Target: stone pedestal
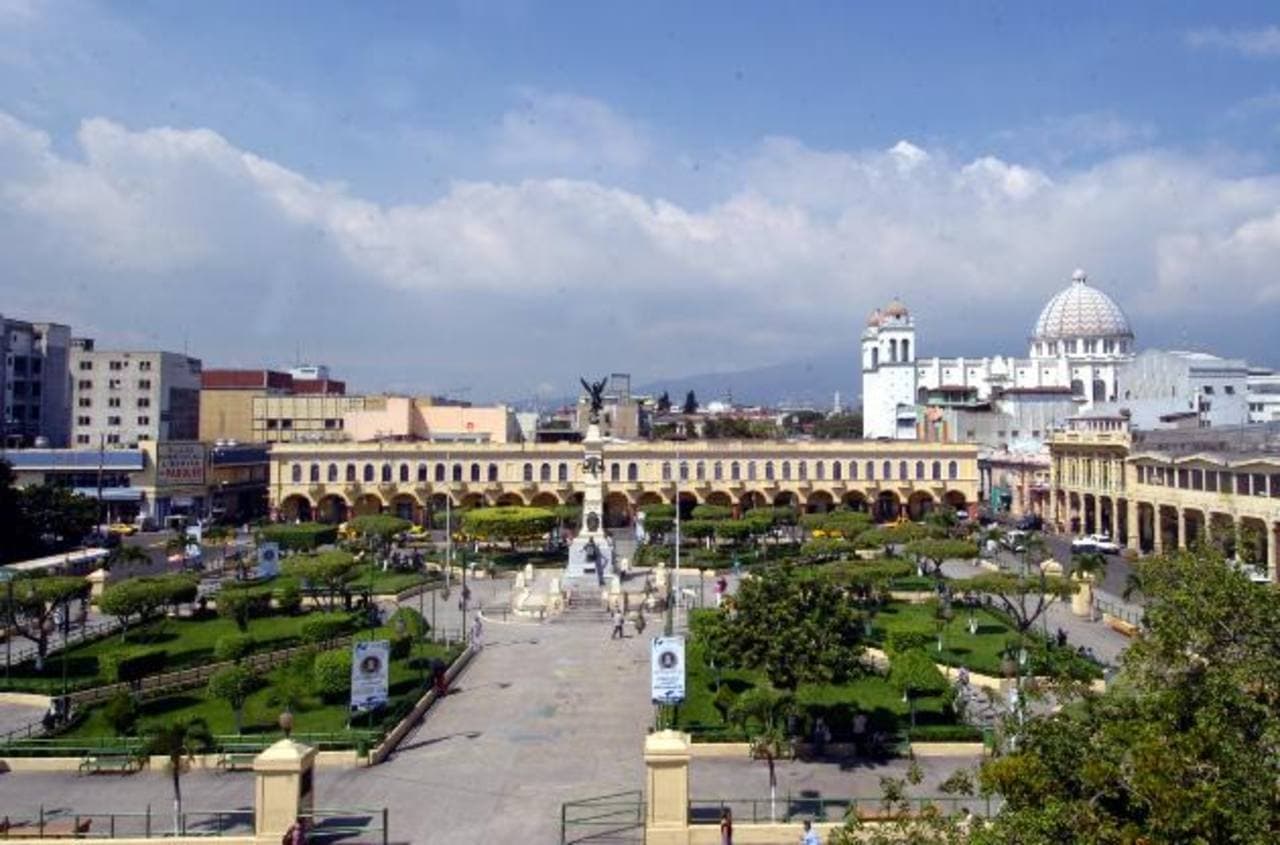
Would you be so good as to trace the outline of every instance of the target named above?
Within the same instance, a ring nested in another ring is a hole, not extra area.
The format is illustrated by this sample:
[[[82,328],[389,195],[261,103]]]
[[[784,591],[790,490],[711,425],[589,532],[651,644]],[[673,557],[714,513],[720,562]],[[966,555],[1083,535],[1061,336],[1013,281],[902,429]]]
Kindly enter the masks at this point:
[[[108,573],[106,569],[98,569],[85,576],[86,581],[90,583],[91,598],[95,600],[100,598],[105,588],[108,577]]]
[[[1073,579],[1078,583],[1078,591],[1072,595],[1071,604],[1072,614],[1082,618],[1092,618],[1093,578],[1088,576],[1072,575]]]
[[[665,730],[648,735],[645,744],[646,783],[646,845],[689,845],[690,837],[688,812],[689,792],[689,767],[691,755],[690,735],[677,731]]]
[[[254,759],[255,785],[255,835],[259,842],[278,843],[302,813],[309,813],[314,807],[314,764],[317,750],[289,739],[282,739],[266,749]]]
[[[609,575],[613,570],[613,549],[612,542],[604,529],[604,512],[602,439],[597,424],[591,423],[584,441],[583,481],[583,509],[581,530],[571,543],[565,577],[597,577],[597,566],[601,575]]]

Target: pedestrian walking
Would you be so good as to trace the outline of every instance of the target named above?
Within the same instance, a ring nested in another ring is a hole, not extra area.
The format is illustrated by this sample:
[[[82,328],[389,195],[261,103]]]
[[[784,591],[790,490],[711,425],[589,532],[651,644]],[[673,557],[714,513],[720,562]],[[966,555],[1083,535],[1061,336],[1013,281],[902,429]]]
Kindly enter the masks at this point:
[[[472,645],[477,652],[483,648],[483,625],[481,617],[477,615],[472,626]]]
[[[643,610],[638,610],[633,621],[637,636],[642,635],[646,626],[646,621]]]
[[[613,625],[611,639],[625,638],[624,630],[625,617],[621,610],[616,610],[613,617]]]
[[[822,845],[817,832],[812,829],[812,821],[806,820],[803,824],[803,832],[800,841],[801,845]]]
[[[728,586],[727,581],[722,574],[717,579],[715,586],[715,603],[717,608],[721,607]]]
[[[721,813],[720,823],[719,827],[720,831],[720,841],[721,845],[732,845],[733,837],[732,813],[730,807],[723,807]]]

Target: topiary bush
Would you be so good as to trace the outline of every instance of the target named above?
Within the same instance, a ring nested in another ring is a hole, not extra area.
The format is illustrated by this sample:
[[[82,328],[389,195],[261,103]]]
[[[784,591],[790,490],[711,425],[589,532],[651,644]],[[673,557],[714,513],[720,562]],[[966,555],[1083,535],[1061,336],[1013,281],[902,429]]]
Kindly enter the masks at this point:
[[[405,635],[416,640],[423,638],[430,629],[429,623],[416,609],[408,607],[400,607],[389,617],[387,625],[397,631],[402,625]]]
[[[344,613],[314,613],[302,625],[300,629],[300,636],[304,643],[316,645],[327,643],[356,629],[357,623],[351,614]]]
[[[232,634],[218,638],[214,647],[214,658],[220,662],[231,661],[237,663],[251,652],[256,644],[252,636],[245,634]]]
[[[904,653],[918,649],[925,649],[934,640],[935,636],[925,629],[902,629],[888,632],[885,638],[886,651],[891,655]]]
[[[286,581],[277,595],[276,602],[280,611],[288,615],[296,615],[302,608],[302,595],[300,587],[295,581]]]
[[[331,704],[341,700],[350,692],[352,659],[350,649],[338,649],[320,653],[315,659],[313,666],[313,687],[316,693]]]
[[[167,658],[167,652],[163,650],[118,650],[101,656],[99,660],[103,675],[109,683],[126,683],[135,689],[144,677],[161,672],[165,666]]]
[[[224,586],[216,596],[218,616],[234,620],[240,631],[247,631],[250,619],[268,614],[270,609],[270,593],[246,587],[234,586]]]
[[[138,720],[138,706],[132,695],[126,692],[121,691],[112,695],[107,701],[103,709],[103,714],[109,725],[120,735],[127,735],[133,733]]]
[[[320,546],[337,542],[337,526],[314,523],[302,523],[300,524],[279,524],[264,526],[260,531],[259,536],[262,541],[278,543],[281,550],[313,551]]]

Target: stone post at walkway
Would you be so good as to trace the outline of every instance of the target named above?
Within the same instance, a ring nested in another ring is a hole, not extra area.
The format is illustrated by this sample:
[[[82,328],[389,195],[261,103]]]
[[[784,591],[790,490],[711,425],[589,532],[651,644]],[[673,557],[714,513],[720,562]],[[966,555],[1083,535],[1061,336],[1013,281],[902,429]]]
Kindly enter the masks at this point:
[[[646,845],[689,845],[690,838],[689,821],[689,769],[691,754],[691,739],[688,734],[671,730],[665,730],[648,735],[645,744],[646,783]]]
[[[314,764],[317,753],[315,748],[285,738],[270,746],[255,758],[253,767],[255,774],[255,836],[259,843],[276,845],[301,815],[312,811],[314,804]]]
[[[1075,616],[1092,619],[1093,587],[1093,576],[1073,573],[1071,578],[1079,584],[1076,592],[1072,594],[1071,605],[1072,612]]]

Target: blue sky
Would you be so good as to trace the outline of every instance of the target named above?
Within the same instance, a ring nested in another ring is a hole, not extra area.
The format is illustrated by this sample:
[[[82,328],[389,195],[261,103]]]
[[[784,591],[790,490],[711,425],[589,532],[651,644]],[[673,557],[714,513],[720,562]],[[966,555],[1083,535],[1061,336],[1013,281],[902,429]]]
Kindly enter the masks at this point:
[[[631,369],[641,381],[698,370],[732,369],[853,348],[864,313],[896,293],[918,311],[924,353],[1019,353],[1040,305],[1080,264],[1129,311],[1142,345],[1207,346],[1224,353],[1272,360],[1265,330],[1280,312],[1280,160],[1280,13],[1265,4],[895,4],[863,9],[848,3],[52,3],[0,0],[0,190],[9,198],[0,245],[15,261],[0,283],[4,312],[66,321],[110,341],[190,347],[212,365],[276,364],[302,349],[368,388],[438,389],[471,384],[479,396],[564,392],[579,369]],[[955,314],[977,306],[987,315],[978,332]]]

